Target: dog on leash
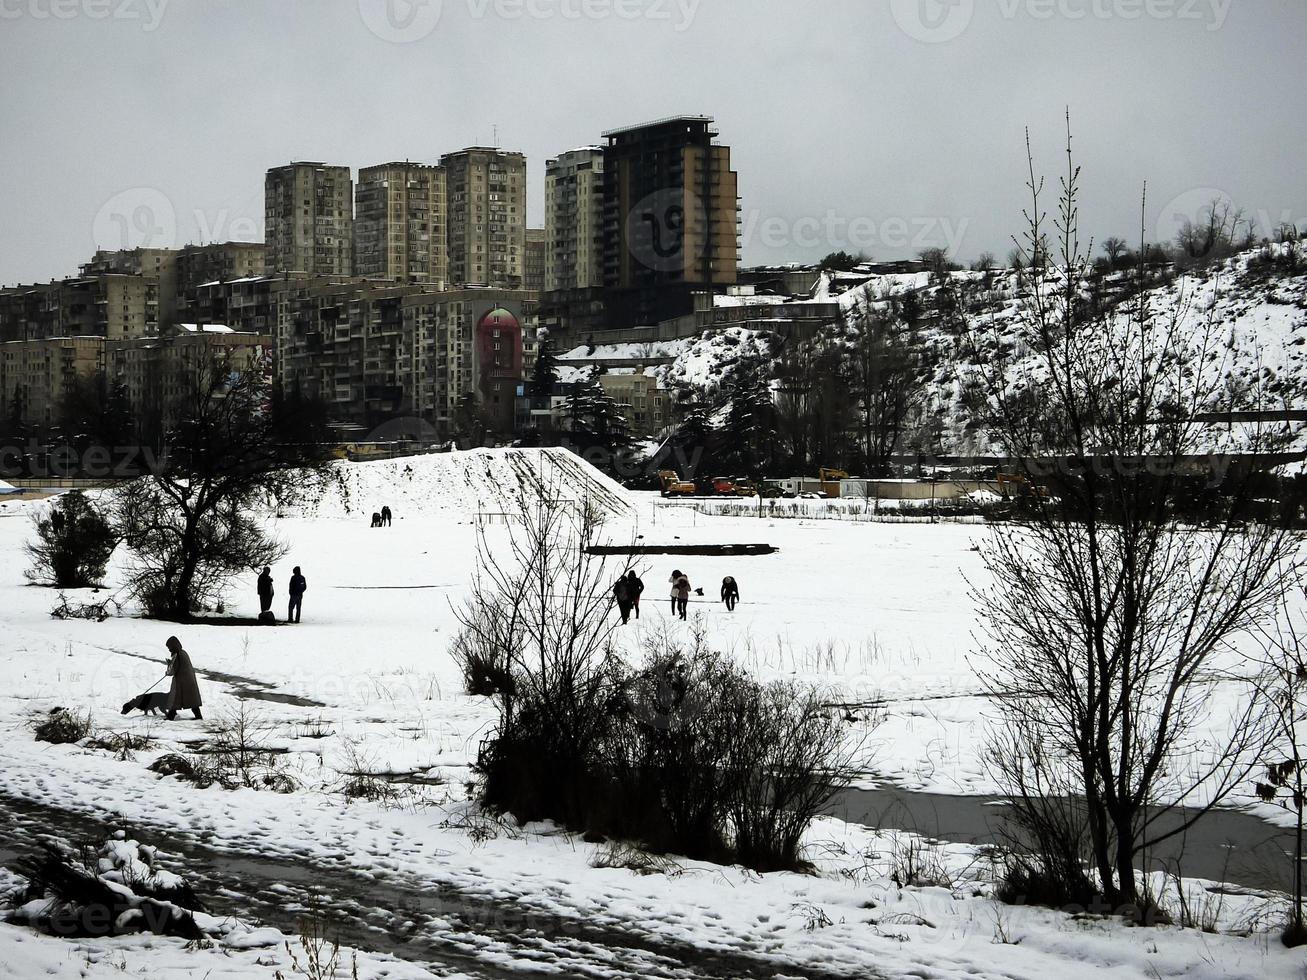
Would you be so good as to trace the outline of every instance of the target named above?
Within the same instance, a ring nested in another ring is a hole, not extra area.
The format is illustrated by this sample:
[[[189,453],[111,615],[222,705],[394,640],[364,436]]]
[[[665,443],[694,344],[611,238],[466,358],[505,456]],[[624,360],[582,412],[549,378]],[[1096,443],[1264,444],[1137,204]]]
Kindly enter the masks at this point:
[[[146,714],[150,715],[162,712],[166,709],[168,692],[153,692],[140,695],[126,702],[122,708],[122,714],[126,715],[135,710],[140,710]]]

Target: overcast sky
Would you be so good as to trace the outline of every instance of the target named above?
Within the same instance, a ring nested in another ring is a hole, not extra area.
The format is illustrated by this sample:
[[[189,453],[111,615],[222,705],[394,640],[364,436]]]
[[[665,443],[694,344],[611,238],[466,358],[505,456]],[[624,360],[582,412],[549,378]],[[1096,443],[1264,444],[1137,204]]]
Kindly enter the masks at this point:
[[[263,171],[298,158],[359,166],[406,158],[434,163],[442,152],[493,141],[528,155],[530,223],[543,226],[543,173],[546,157],[599,139],[605,129],[675,114],[712,114],[740,175],[745,263],[812,260],[840,247],[888,260],[941,244],[968,261],[984,250],[1006,256],[1024,207],[1024,127],[1030,126],[1038,163],[1057,176],[1065,107],[1070,106],[1085,187],[1082,214],[1086,235],[1138,238],[1140,189],[1149,181],[1148,236],[1169,238],[1177,221],[1219,192],[1264,222],[1307,221],[1303,93],[1307,86],[1307,2],[1292,0],[424,0],[0,0],[0,284],[69,276],[99,246],[262,239]]]

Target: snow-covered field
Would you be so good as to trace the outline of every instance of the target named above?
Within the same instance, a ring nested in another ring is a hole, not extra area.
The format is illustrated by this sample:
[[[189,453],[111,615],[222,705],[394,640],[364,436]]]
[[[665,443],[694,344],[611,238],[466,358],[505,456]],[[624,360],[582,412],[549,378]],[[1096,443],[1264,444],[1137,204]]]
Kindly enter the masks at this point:
[[[843,702],[878,702],[885,718],[854,733],[867,739],[866,780],[946,793],[983,794],[993,789],[981,763],[987,710],[976,680],[976,622],[966,585],[984,576],[975,548],[986,527],[707,516],[621,489],[578,462],[544,453],[483,452],[338,466],[341,476],[310,506],[267,518],[268,527],[291,547],[275,574],[281,614],[291,565],[301,565],[309,583],[301,625],[270,627],[168,625],[126,616],[99,623],[50,618],[55,593],[24,583],[22,547],[40,502],[0,503],[0,805],[20,801],[103,820],[144,842],[154,833],[217,852],[273,860],[435,899],[418,926],[427,940],[465,956],[468,975],[645,976],[999,977],[1112,976],[1274,977],[1301,973],[1303,962],[1265,931],[1242,937],[1171,928],[1131,929],[1111,920],[999,905],[988,898],[990,865],[974,847],[940,847],[941,887],[900,888],[888,879],[890,868],[915,837],[829,818],[814,825],[807,848],[818,873],[763,875],[687,861],[668,862],[654,875],[593,866],[605,849],[546,825],[519,827],[481,817],[465,802],[470,762],[494,718],[488,702],[464,694],[448,647],[457,629],[454,608],[467,595],[480,519],[491,541],[503,540],[511,481],[558,480],[573,499],[601,499],[612,541],[654,543],[771,543],[780,551],[761,558],[651,558],[638,566],[647,584],[642,618],[618,634],[630,651],[651,631],[690,629],[669,616],[666,580],[676,566],[707,594],[690,608],[712,642],[764,676],[797,677],[830,687]],[[281,946],[187,950],[175,940],[58,941],[15,926],[0,926],[0,973],[16,975],[270,976],[288,960]],[[208,721],[230,717],[243,703],[300,787],[294,794],[198,789],[146,769],[157,756],[204,736]],[[170,634],[179,635],[200,674],[206,722],[119,716],[121,703],[159,681]],[[54,746],[32,740],[31,721],[56,705],[90,711],[100,731],[149,733],[154,744],[128,758],[85,746]],[[400,805],[345,801],[342,774],[362,770],[404,777]],[[1232,927],[1268,914],[1264,896],[1227,896],[1221,921]],[[682,972],[659,949],[698,949],[721,959],[719,972]],[[368,952],[359,960],[359,976],[412,976],[422,971]],[[253,569],[231,596],[228,614],[252,617],[258,610]],[[738,578],[743,600],[733,614],[712,600],[727,573]],[[395,512],[393,528],[371,529],[368,518],[385,503]],[[475,911],[487,908],[523,927],[496,931]],[[380,932],[374,949],[395,949]]]

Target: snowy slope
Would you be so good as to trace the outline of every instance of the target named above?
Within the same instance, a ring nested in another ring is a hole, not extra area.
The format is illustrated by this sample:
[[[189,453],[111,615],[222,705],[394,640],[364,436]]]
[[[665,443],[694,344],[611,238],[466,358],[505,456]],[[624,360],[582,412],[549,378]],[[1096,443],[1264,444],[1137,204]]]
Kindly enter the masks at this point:
[[[631,510],[631,501],[623,487],[575,455],[561,449],[480,449],[471,451],[429,455],[374,462],[341,462],[333,464],[324,483],[308,489],[304,503],[285,512],[315,517],[366,518],[388,505],[397,516],[424,513],[472,519],[479,514],[513,512],[521,494],[534,495],[541,487],[556,490],[564,500],[590,500],[606,514],[622,514]]]

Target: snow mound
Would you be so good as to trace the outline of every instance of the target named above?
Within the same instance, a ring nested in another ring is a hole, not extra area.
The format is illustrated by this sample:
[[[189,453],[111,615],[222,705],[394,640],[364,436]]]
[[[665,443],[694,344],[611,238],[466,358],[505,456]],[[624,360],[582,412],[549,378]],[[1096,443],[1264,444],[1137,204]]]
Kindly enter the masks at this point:
[[[340,462],[332,464],[323,485],[307,490],[303,502],[292,510],[307,516],[352,518],[369,517],[387,505],[397,517],[407,513],[444,513],[472,518],[486,514],[504,514],[518,512],[521,498],[531,499],[543,491],[556,492],[564,500],[588,502],[602,514],[616,516],[632,512],[634,504],[626,489],[585,461],[562,448],[537,449],[482,449],[368,462]]]

